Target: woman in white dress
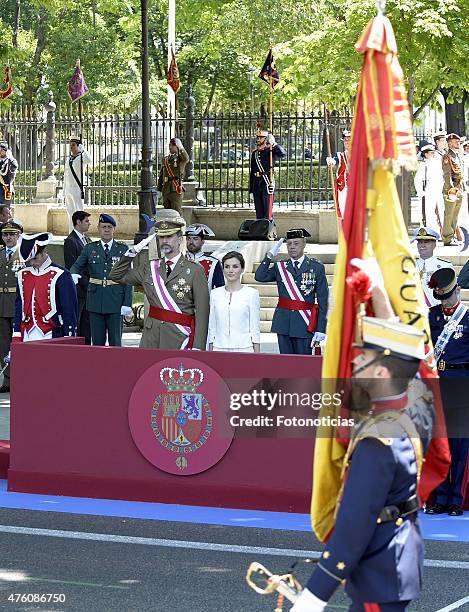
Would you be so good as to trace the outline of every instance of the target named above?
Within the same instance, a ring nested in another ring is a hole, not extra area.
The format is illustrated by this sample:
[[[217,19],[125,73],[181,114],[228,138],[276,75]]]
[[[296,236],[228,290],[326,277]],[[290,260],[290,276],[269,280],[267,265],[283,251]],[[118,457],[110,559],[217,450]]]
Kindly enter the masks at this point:
[[[245,267],[245,262],[243,257],[240,253],[233,251],[226,254],[222,259],[222,263],[226,284],[211,291],[210,298],[210,311],[208,336],[209,350],[214,351],[241,352],[260,352],[260,300],[258,290],[241,284],[241,276]]]

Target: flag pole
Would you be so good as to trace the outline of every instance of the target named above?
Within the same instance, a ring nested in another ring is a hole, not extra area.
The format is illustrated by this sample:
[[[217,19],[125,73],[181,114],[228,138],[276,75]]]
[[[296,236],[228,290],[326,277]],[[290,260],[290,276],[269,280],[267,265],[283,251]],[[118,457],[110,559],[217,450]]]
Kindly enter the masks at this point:
[[[272,69],[269,75],[269,86],[270,90],[269,95],[269,131],[272,136],[273,134],[273,84]],[[272,189],[273,185],[273,146],[274,145],[270,144],[270,175],[269,179],[272,192],[270,195],[269,218],[269,221],[271,221],[273,217],[273,207],[274,193]],[[272,51],[272,44],[270,44],[269,48],[270,54]]]
[[[338,236],[339,237],[341,226],[339,215],[339,211],[338,200],[336,191],[335,187],[335,183],[332,166],[328,166],[328,171],[332,190],[335,208]],[[329,128],[328,125],[328,119],[329,115],[325,104],[324,105],[325,133],[326,133],[326,142],[328,157],[332,157]]]
[[[79,126],[79,136],[81,141],[82,139],[82,129],[83,131],[82,124],[83,121],[82,116],[82,104],[81,95],[78,101],[78,106]],[[76,64],[76,68],[81,69],[81,64],[80,59],[77,59]]]

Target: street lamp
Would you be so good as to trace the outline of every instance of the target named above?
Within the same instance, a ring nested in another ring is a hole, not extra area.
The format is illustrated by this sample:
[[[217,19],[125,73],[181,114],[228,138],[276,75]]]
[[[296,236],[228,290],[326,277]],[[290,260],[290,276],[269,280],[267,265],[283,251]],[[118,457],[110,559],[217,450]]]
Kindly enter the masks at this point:
[[[140,189],[138,193],[139,217],[139,229],[134,238],[134,242],[137,243],[148,235],[147,224],[142,214],[152,217],[154,213],[152,206],[155,197],[152,173],[152,160],[151,137],[150,114],[149,68],[148,37],[148,0],[141,0],[141,72],[142,94],[142,146],[140,184]]]

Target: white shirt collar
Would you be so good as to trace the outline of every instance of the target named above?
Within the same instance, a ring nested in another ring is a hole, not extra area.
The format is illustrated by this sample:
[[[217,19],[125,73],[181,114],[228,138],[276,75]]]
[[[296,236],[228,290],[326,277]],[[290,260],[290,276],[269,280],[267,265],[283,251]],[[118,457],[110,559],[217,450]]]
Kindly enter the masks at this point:
[[[100,241],[103,248],[103,249],[105,248],[105,244],[107,244],[109,248],[109,250],[111,250],[113,243],[113,239],[110,239],[112,240],[107,243],[103,242],[102,240]]]
[[[14,245],[16,246],[10,247],[5,246],[6,252],[10,252],[11,254],[15,253],[18,247],[18,244]]]
[[[178,255],[171,258],[169,258],[165,256],[165,263],[169,261],[172,261],[174,266],[175,265],[176,265],[179,260],[181,256],[181,253],[178,254]]]
[[[37,275],[41,275],[52,263],[51,258],[48,256],[43,263],[37,270],[34,266],[30,266],[33,273],[33,274]]]
[[[298,261],[299,265],[298,267],[302,267],[301,266],[305,258],[305,255],[302,256],[302,257],[296,260],[294,260],[291,258],[292,265],[294,266],[294,262],[297,261]]]
[[[85,234],[80,233],[75,227],[73,231],[78,235],[78,236],[82,242],[86,242]]]

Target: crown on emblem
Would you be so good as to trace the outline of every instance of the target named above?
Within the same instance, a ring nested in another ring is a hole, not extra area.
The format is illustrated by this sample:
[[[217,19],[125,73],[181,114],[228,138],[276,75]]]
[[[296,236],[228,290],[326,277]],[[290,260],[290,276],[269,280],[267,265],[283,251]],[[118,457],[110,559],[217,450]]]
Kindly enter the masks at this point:
[[[181,390],[194,392],[203,381],[204,377],[202,370],[195,368],[184,369],[183,363],[177,368],[164,367],[160,372],[160,378],[163,384],[167,387],[168,391],[172,391]]]

